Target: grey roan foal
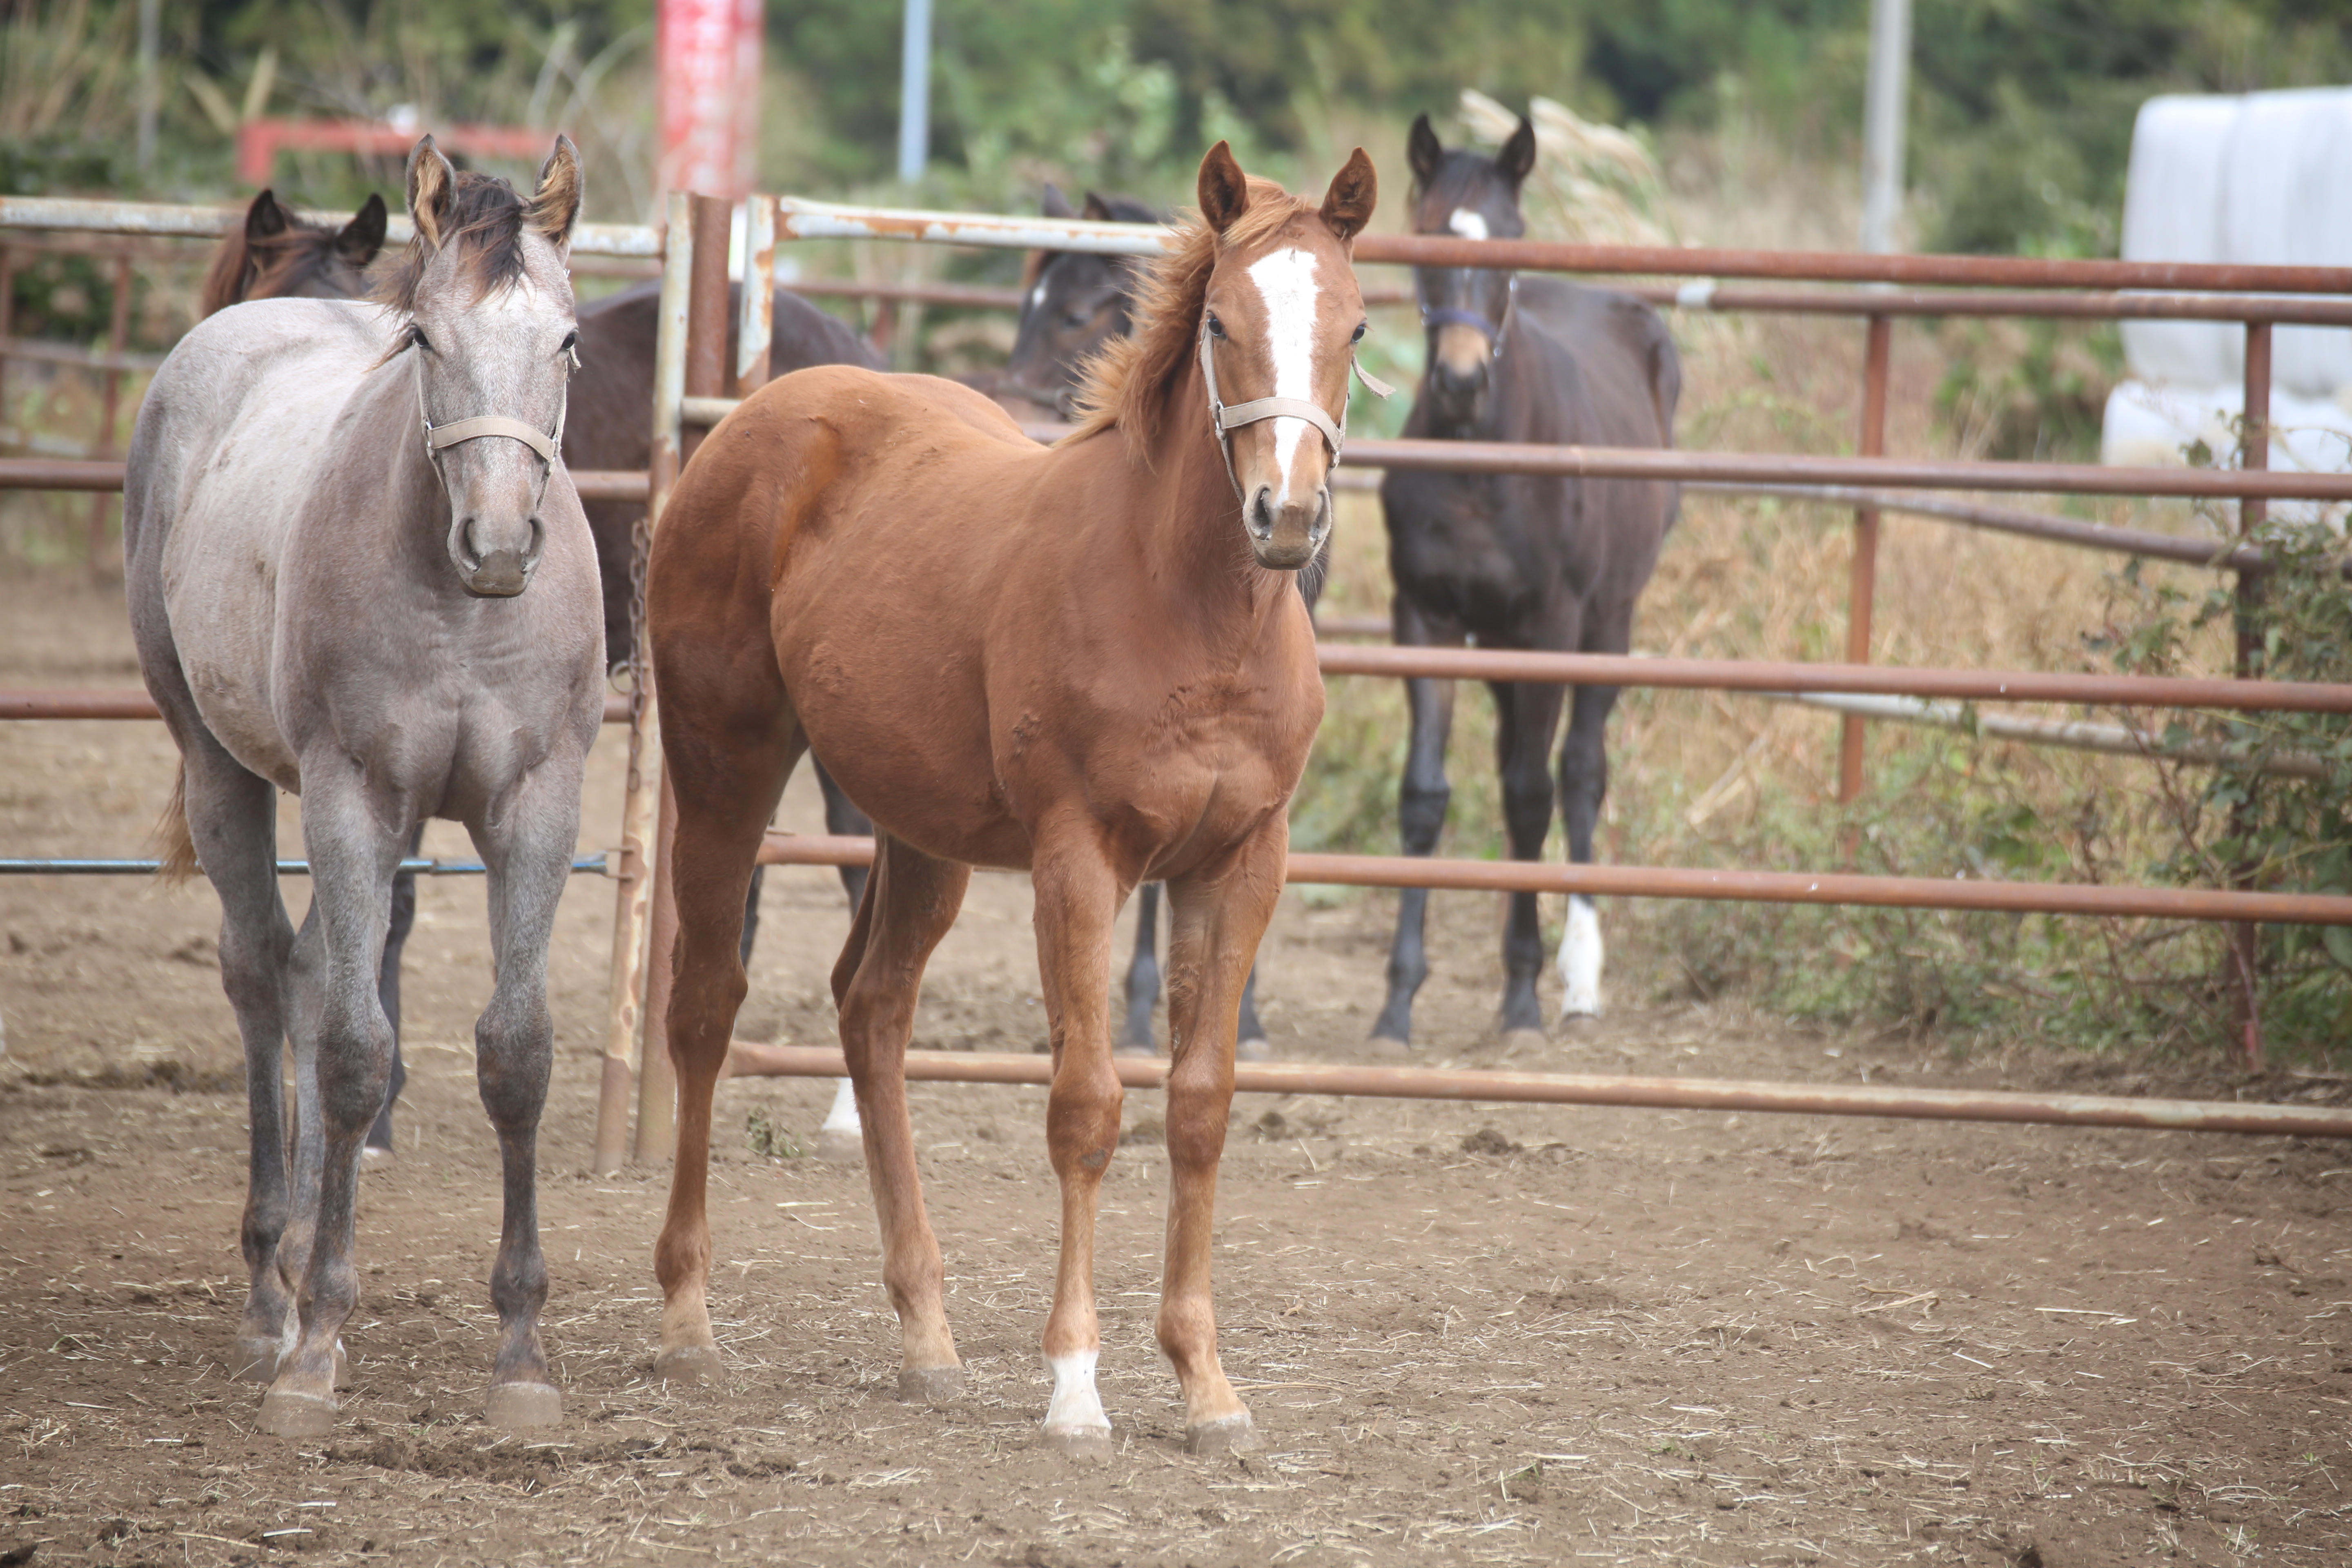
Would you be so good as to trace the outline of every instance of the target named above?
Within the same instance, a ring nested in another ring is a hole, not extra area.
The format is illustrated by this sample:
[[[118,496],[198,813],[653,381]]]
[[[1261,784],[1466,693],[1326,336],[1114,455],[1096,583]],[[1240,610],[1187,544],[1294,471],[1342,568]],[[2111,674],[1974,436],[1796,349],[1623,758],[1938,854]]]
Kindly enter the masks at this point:
[[[127,591],[143,674],[183,753],[174,864],[200,862],[222,900],[221,971],[246,1047],[252,1146],[242,1240],[251,1282],[232,1358],[238,1375],[269,1380],[261,1425],[280,1436],[315,1436],[332,1427],[340,1331],[355,1302],[354,1206],[362,1140],[384,1100],[393,1039],[376,989],[395,868],[414,828],[428,816],[463,822],[487,864],[496,987],[475,1029],[479,1091],[501,1145],[505,1218],[490,1291],[503,1327],[486,1407],[499,1425],[545,1425],[561,1412],[537,1328],[548,1285],[535,1209],[536,1136],[553,1053],[544,973],[551,927],[576,841],[584,760],[600,720],[604,665],[596,557],[578,498],[557,456],[576,333],[565,258],[582,189],[575,150],[560,137],[528,202],[500,180],[457,173],[427,137],[410,156],[406,193],[418,236],[384,285],[385,306],[302,298],[253,301],[206,319],[184,339],[151,384],[133,438],[126,486]],[[299,934],[291,928],[275,880],[275,797],[279,789],[299,794],[313,898]],[[278,1062],[290,1037],[297,1067],[296,1143],[289,1183]]]

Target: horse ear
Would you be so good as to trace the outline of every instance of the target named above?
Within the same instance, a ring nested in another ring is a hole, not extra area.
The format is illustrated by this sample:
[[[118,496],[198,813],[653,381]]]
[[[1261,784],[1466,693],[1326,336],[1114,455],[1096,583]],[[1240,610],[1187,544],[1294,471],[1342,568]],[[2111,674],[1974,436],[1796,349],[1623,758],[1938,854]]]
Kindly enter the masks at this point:
[[[1116,221],[1115,214],[1108,200],[1096,192],[1088,191],[1086,195],[1082,215],[1085,218],[1099,221]]]
[[[1496,163],[1497,170],[1516,188],[1523,183],[1533,168],[1537,158],[1538,145],[1535,130],[1530,121],[1522,114],[1515,131],[1497,154]]]
[[[530,226],[561,249],[567,247],[582,203],[582,175],[576,146],[567,135],[558,133],[554,145],[540,174],[538,187],[528,207]]]
[[[428,133],[416,143],[409,157],[405,184],[407,206],[419,233],[428,247],[437,248],[441,243],[443,225],[453,201],[456,171]]]
[[[1055,184],[1048,182],[1044,184],[1041,205],[1041,216],[1052,218],[1070,218],[1077,216]]]
[[[1329,184],[1319,213],[1324,222],[1343,244],[1350,240],[1368,225],[1377,204],[1377,176],[1370,159],[1360,146]]]
[[[1226,141],[1221,140],[1208,151],[1200,168],[1197,184],[1197,196],[1202,216],[1213,229],[1222,236],[1246,209],[1249,200],[1246,178]]]
[[[353,268],[364,268],[373,261],[384,242],[387,222],[386,207],[380,195],[372,194],[353,217],[336,237],[334,247],[338,255]]]
[[[1418,184],[1424,187],[1433,179],[1444,153],[1443,146],[1431,125],[1428,115],[1424,113],[1416,117],[1410,132],[1408,142],[1408,161]]]
[[[257,194],[248,206],[245,223],[245,237],[248,242],[264,240],[283,233],[289,226],[289,218],[268,187]]]

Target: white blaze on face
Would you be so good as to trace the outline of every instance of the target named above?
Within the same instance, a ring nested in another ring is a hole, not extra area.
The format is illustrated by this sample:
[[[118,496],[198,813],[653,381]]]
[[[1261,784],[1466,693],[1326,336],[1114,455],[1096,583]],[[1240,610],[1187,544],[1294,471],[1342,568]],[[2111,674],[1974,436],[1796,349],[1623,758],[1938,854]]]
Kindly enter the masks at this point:
[[[1266,342],[1276,381],[1271,396],[1315,400],[1315,329],[1318,313],[1319,292],[1316,285],[1317,258],[1307,251],[1293,248],[1271,253],[1248,268],[1248,275],[1259,289],[1266,311]],[[1291,476],[1302,441],[1322,441],[1321,432],[1303,419],[1278,416],[1271,422],[1279,478],[1278,501],[1290,500]]]
[[[1597,1016],[1602,1012],[1601,982],[1603,951],[1596,908],[1588,897],[1571,894],[1564,935],[1558,957],[1558,965],[1564,987],[1563,1014],[1569,1016]]]
[[[1070,1433],[1086,1430],[1108,1431],[1109,1425],[1096,1387],[1097,1351],[1087,1350],[1045,1358],[1055,1380],[1055,1388],[1045,1421],[1045,1427],[1050,1433]]]
[[[1486,222],[1481,214],[1467,208],[1457,208],[1451,215],[1448,221],[1448,228],[1457,236],[1475,240],[1484,240],[1489,238],[1489,231]]]

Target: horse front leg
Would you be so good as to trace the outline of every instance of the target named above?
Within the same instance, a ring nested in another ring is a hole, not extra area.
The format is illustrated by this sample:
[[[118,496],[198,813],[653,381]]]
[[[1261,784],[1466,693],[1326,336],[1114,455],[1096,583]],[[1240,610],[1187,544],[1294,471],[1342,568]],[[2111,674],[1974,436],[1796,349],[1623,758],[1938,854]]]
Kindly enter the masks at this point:
[[[295,1215],[288,1238],[303,1265],[298,1295],[299,1332],[263,1400],[260,1425],[276,1436],[320,1436],[332,1429],[341,1329],[357,1300],[357,1274],[353,1252],[361,1142],[384,1103],[393,1040],[376,987],[390,911],[391,885],[411,824],[383,822],[373,805],[358,767],[346,756],[329,754],[304,757],[303,833],[313,884],[312,907],[295,947],[295,1044],[301,1123],[298,1131]]]
[[[944,1313],[944,1261],[925,1212],[905,1084],[905,1052],[909,1042],[922,973],[930,954],[955,920],[969,883],[970,867],[927,857],[898,839],[881,835],[873,873],[833,979],[845,1057],[855,1088],[866,1161],[884,1253],[884,1281],[899,1321],[903,1357],[897,1387],[901,1399],[939,1403],[960,1394],[965,1375]]]
[[[1453,717],[1454,685],[1449,681],[1413,678],[1406,681],[1411,732],[1400,800],[1402,847],[1409,856],[1426,857],[1434,852],[1451,800],[1444,759]],[[1387,971],[1387,995],[1370,1037],[1402,1047],[1410,1043],[1412,1012],[1415,996],[1426,978],[1425,928],[1428,889],[1412,888],[1401,892],[1397,925]]]
[[[542,765],[509,793],[495,827],[475,826],[476,843],[486,862],[495,970],[494,994],[476,1023],[478,1091],[499,1143],[502,1170],[502,1226],[489,1287],[501,1328],[484,1411],[489,1424],[507,1428],[544,1427],[561,1419],[562,1397],[552,1380],[539,1330],[549,1285],[536,1205],[536,1141],[551,1069],[553,1028],[547,1000],[547,959],[552,927],[577,839],[582,765],[572,759]]]
[[[1524,861],[1540,860],[1554,811],[1554,789],[1547,762],[1562,706],[1561,688],[1551,684],[1522,683],[1493,686],[1498,716],[1496,754],[1511,858]],[[1507,1038],[1542,1037],[1543,1021],[1537,986],[1544,958],[1538,897],[1533,891],[1510,893],[1503,944],[1507,983],[1497,1026]]]
[[[1047,1120],[1048,1150],[1061,1190],[1061,1237],[1054,1299],[1042,1345],[1055,1385],[1043,1427],[1046,1442],[1073,1456],[1108,1457],[1112,1434],[1095,1384],[1100,1336],[1093,1290],[1094,1242],[1100,1186],[1118,1142],[1123,1092],[1111,1060],[1108,984],[1113,921],[1123,889],[1097,847],[1082,829],[1041,843],[1033,868],[1040,972],[1054,1053]]]
[[[1593,835],[1607,786],[1606,723],[1619,692],[1618,687],[1577,687],[1568,731],[1559,757],[1559,789],[1571,863],[1590,864],[1593,858]],[[1557,961],[1564,989],[1562,1018],[1596,1017],[1601,1013],[1602,942],[1595,906],[1590,896],[1570,895],[1566,925]]]
[[[1193,1453],[1240,1451],[1256,1446],[1253,1416],[1224,1374],[1218,1353],[1212,1280],[1216,1187],[1233,1096],[1239,1002],[1283,886],[1287,838],[1286,817],[1278,812],[1223,864],[1171,885],[1171,1008],[1172,1051],[1166,1118],[1171,1182],[1158,1343],[1174,1366],[1186,1401],[1186,1446]]]

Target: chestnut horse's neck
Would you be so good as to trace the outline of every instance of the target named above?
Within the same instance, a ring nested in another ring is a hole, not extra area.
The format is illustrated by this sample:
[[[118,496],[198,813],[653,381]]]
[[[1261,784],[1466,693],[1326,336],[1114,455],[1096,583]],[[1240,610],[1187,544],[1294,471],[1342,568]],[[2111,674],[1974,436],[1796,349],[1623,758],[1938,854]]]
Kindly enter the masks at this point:
[[[1145,462],[1129,452],[1119,466],[1129,493],[1126,512],[1144,532],[1143,550],[1154,577],[1212,642],[1254,643],[1295,586],[1296,573],[1265,569],[1255,561],[1242,520],[1242,507],[1214,437],[1202,374],[1195,362],[1175,382]],[[1121,429],[1114,433],[1122,443],[1133,438]]]

